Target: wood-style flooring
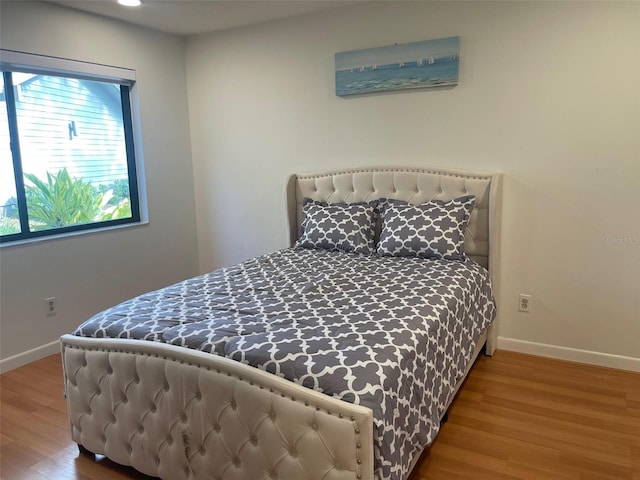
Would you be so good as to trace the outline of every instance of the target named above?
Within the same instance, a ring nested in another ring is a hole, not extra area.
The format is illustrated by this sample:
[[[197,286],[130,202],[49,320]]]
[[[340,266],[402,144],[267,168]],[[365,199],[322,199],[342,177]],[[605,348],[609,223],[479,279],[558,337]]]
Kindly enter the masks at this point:
[[[409,480],[463,479],[593,479],[640,480],[640,374],[553,360],[498,350],[494,357],[480,357],[449,412],[449,419],[430,449],[424,453]],[[78,454],[77,446],[71,441],[62,388],[61,361],[57,354],[0,376],[0,479],[5,480],[95,480],[150,479],[99,456],[96,461]]]

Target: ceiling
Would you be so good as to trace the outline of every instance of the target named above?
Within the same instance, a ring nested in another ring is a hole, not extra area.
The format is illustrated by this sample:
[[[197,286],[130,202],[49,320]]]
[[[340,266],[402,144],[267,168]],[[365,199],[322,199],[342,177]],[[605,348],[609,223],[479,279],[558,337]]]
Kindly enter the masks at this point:
[[[329,9],[335,8],[365,1],[366,0],[143,0],[140,7],[124,7],[118,4],[116,0],[47,0],[52,3],[121,20],[133,24],[168,33],[182,35],[190,35],[216,31]]]

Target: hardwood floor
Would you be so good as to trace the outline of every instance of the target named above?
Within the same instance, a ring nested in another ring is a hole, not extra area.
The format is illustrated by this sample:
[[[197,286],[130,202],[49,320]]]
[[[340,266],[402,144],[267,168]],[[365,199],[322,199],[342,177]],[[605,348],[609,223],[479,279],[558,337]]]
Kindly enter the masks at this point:
[[[411,480],[472,478],[529,479],[621,479],[640,480],[640,374],[578,364],[507,352],[497,352],[493,358],[483,357],[477,362],[449,413],[449,421],[443,426],[437,439],[415,469]]]
[[[547,359],[508,352],[498,351],[494,357],[481,357],[473,368],[435,442],[423,456],[411,476],[410,480],[453,479],[621,479],[640,480],[640,374]],[[96,461],[80,454],[70,438],[65,402],[62,396],[62,375],[59,355],[55,355],[0,376],[0,479],[5,480],[109,480],[150,478],[99,456]]]

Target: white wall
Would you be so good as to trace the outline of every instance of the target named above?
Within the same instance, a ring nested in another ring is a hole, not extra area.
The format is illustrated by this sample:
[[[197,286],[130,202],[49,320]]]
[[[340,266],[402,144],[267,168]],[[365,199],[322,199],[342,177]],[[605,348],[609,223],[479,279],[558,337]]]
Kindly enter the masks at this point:
[[[2,247],[0,251],[0,353],[5,370],[42,354],[47,348],[25,355],[20,354],[56,341],[61,334],[69,332],[94,313],[135,295],[170,284],[196,274],[198,267],[191,158],[184,63],[184,43],[179,37],[156,33],[50,4],[34,2],[1,2],[0,7],[0,44],[3,48],[136,69],[143,151],[150,222],[144,226],[17,246]],[[58,299],[58,315],[46,318],[43,299],[52,296]]]
[[[283,190],[286,176],[293,172],[371,165],[443,166],[504,173],[504,214],[500,334],[506,346],[550,345],[549,354],[578,349],[589,351],[589,359],[614,365],[617,355],[637,367],[640,359],[640,157],[640,4],[629,2],[405,2],[366,4],[188,39],[186,59],[201,272],[286,246]],[[460,82],[455,88],[342,98],[334,96],[334,56],[335,52],[452,36],[462,36]],[[517,313],[518,293],[533,294],[533,313]]]
[[[499,170],[505,173],[505,183],[500,334],[506,346],[549,345],[548,355],[567,348],[587,350],[587,360],[640,359],[640,308],[635,300],[640,292],[640,63],[640,5],[636,3],[482,2],[376,2],[192,38],[186,42],[186,82],[182,40],[54,5],[26,2],[0,2],[0,45],[5,48],[135,68],[138,75],[140,115],[150,215],[149,226],[0,249],[0,356],[3,367],[29,357],[19,354],[49,343],[97,311],[132,296],[214,268],[286,246],[283,187],[286,176],[293,172],[371,165],[448,166],[473,170]],[[443,37],[453,35],[462,37],[460,84],[454,88],[345,98],[334,97],[334,52]],[[533,313],[526,315],[515,311],[520,291],[534,295]],[[59,315],[45,318],[42,298],[57,296]]]

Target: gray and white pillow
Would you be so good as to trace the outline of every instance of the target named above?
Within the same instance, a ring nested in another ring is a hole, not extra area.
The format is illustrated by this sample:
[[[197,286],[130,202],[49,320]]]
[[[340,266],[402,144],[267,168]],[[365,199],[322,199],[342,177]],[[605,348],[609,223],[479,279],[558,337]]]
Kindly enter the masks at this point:
[[[377,254],[385,256],[435,258],[454,260],[465,260],[464,245],[464,233],[469,221],[475,202],[475,196],[465,196],[446,202],[436,200],[420,205],[409,205],[387,204],[382,211],[382,229],[377,249]]]
[[[374,239],[374,212],[375,206],[371,204],[334,204],[326,205],[310,201],[304,204],[303,213],[302,232],[296,245],[305,248],[316,248],[330,250],[337,250],[365,254],[371,254],[375,252]]]

